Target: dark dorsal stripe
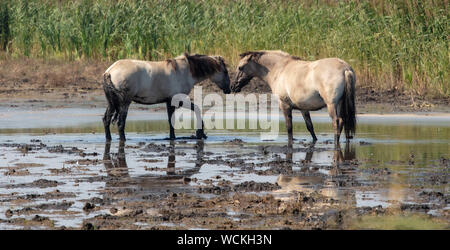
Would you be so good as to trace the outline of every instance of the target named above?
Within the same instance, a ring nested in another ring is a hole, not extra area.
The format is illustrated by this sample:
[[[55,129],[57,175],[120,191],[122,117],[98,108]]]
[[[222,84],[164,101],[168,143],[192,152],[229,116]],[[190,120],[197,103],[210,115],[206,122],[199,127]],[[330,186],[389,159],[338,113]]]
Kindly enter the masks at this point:
[[[198,54],[190,55],[185,54],[186,58],[187,58],[192,76],[197,78],[210,76],[215,73],[221,71],[221,62],[219,62],[213,58],[210,57],[206,55],[202,55]]]
[[[175,59],[167,59],[166,61],[169,66],[169,63],[176,72],[177,69],[177,64]]]

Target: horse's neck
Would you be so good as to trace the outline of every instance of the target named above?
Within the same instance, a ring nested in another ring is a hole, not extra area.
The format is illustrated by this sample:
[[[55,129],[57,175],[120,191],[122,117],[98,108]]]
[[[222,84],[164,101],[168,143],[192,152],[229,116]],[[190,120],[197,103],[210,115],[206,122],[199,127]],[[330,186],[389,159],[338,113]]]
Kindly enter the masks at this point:
[[[193,85],[194,85],[203,81],[207,79],[208,79],[208,77],[204,77],[194,78],[191,74],[192,82],[193,80]]]
[[[193,77],[190,71],[189,66],[190,65],[183,61],[177,61],[178,67],[177,74],[179,74],[179,80],[182,80],[183,84],[187,87],[185,88],[193,88],[196,83],[200,82],[199,80]]]
[[[259,78],[264,81],[273,89],[273,85],[279,72],[288,61],[289,59],[284,56],[278,55],[263,55],[260,59],[258,63],[262,66],[259,73]]]
[[[185,80],[187,85],[192,89],[196,84],[201,82],[211,77],[211,75],[209,75],[201,77],[194,77],[190,69],[190,66],[186,59],[182,59],[184,60],[177,60],[177,62],[179,66],[182,70],[182,76]],[[181,59],[184,57],[178,57],[175,59]]]

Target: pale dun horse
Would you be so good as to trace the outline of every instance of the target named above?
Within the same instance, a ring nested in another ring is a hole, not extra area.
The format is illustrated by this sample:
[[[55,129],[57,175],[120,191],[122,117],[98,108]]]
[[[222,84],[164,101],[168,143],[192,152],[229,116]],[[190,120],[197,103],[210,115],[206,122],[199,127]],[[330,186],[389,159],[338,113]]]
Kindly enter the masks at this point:
[[[284,114],[288,136],[288,142],[291,146],[293,140],[292,127],[292,110],[296,109],[301,111],[308,130],[312,136],[313,142],[317,141],[309,111],[313,111],[318,110],[326,106],[333,123],[335,145],[339,145],[339,137],[344,127],[347,141],[353,137],[356,128],[355,91],[355,85],[356,79],[355,74],[351,66],[342,60],[337,58],[329,58],[312,61],[304,61],[297,57],[293,56],[281,51],[254,51],[241,54],[236,77],[232,87],[232,92],[240,92],[243,87],[254,77],[261,79],[269,85],[273,93],[279,96],[280,107]]]
[[[227,94],[230,93],[230,81],[227,69],[223,58],[219,56],[196,55],[188,55],[186,53],[173,59],[161,61],[119,60],[109,67],[104,74],[103,88],[108,102],[108,106],[104,115],[103,120],[105,131],[105,136],[107,141],[111,141],[110,123],[117,121],[118,129],[121,142],[126,140],[124,129],[129,107],[132,101],[142,104],[151,104],[166,103],[168,118],[170,129],[170,139],[175,139],[175,134],[172,122],[172,116],[176,108],[181,106],[189,108],[194,111],[197,117],[197,125],[196,138],[201,139],[206,138],[203,128],[203,124],[199,108],[193,102],[192,104],[187,96],[196,83],[209,79],[213,82]],[[179,96],[185,96],[181,100]]]

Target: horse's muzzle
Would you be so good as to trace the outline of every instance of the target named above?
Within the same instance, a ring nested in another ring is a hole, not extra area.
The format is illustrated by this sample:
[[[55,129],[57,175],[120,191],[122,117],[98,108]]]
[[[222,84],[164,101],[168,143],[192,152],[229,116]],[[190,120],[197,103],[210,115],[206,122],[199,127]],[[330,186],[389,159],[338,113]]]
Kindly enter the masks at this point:
[[[246,84],[245,81],[245,77],[243,72],[239,71],[236,75],[236,76],[231,86],[231,88],[232,92],[236,93],[240,92],[242,87]]]
[[[234,82],[231,87],[231,91],[234,93],[237,93],[241,91],[241,87],[238,85],[241,85],[237,82]]]

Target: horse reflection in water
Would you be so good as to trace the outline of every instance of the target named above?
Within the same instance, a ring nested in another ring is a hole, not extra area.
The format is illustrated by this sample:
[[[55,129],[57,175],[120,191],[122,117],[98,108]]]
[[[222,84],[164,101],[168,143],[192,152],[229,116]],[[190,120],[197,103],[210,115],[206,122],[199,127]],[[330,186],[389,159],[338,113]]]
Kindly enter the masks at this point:
[[[110,153],[111,143],[106,143],[103,159],[104,164],[107,174],[106,188],[115,188],[130,189],[127,191],[123,190],[127,195],[138,196],[143,195],[143,193],[147,193],[167,192],[168,187],[172,187],[175,189],[183,189],[188,182],[188,177],[198,172],[203,164],[202,162],[204,146],[204,142],[198,139],[194,147],[196,151],[196,157],[195,166],[192,168],[180,171],[175,171],[176,156],[175,151],[175,143],[172,139],[170,142],[167,166],[166,170],[166,175],[159,176],[153,174],[143,175],[135,177],[130,176],[126,159],[125,146],[125,141],[120,141],[117,154]]]
[[[314,144],[307,149],[305,158],[302,162],[302,167],[295,176],[291,176],[280,174],[277,180],[277,184],[283,188],[278,191],[280,193],[288,193],[294,191],[309,193],[316,191],[327,197],[351,203],[355,203],[355,195],[347,186],[354,185],[356,169],[348,163],[355,159],[355,148],[346,142],[344,154],[339,145],[333,152],[333,160],[330,166],[319,166],[311,162],[315,149]],[[293,154],[292,148],[286,152],[286,159],[288,162],[292,162]]]

